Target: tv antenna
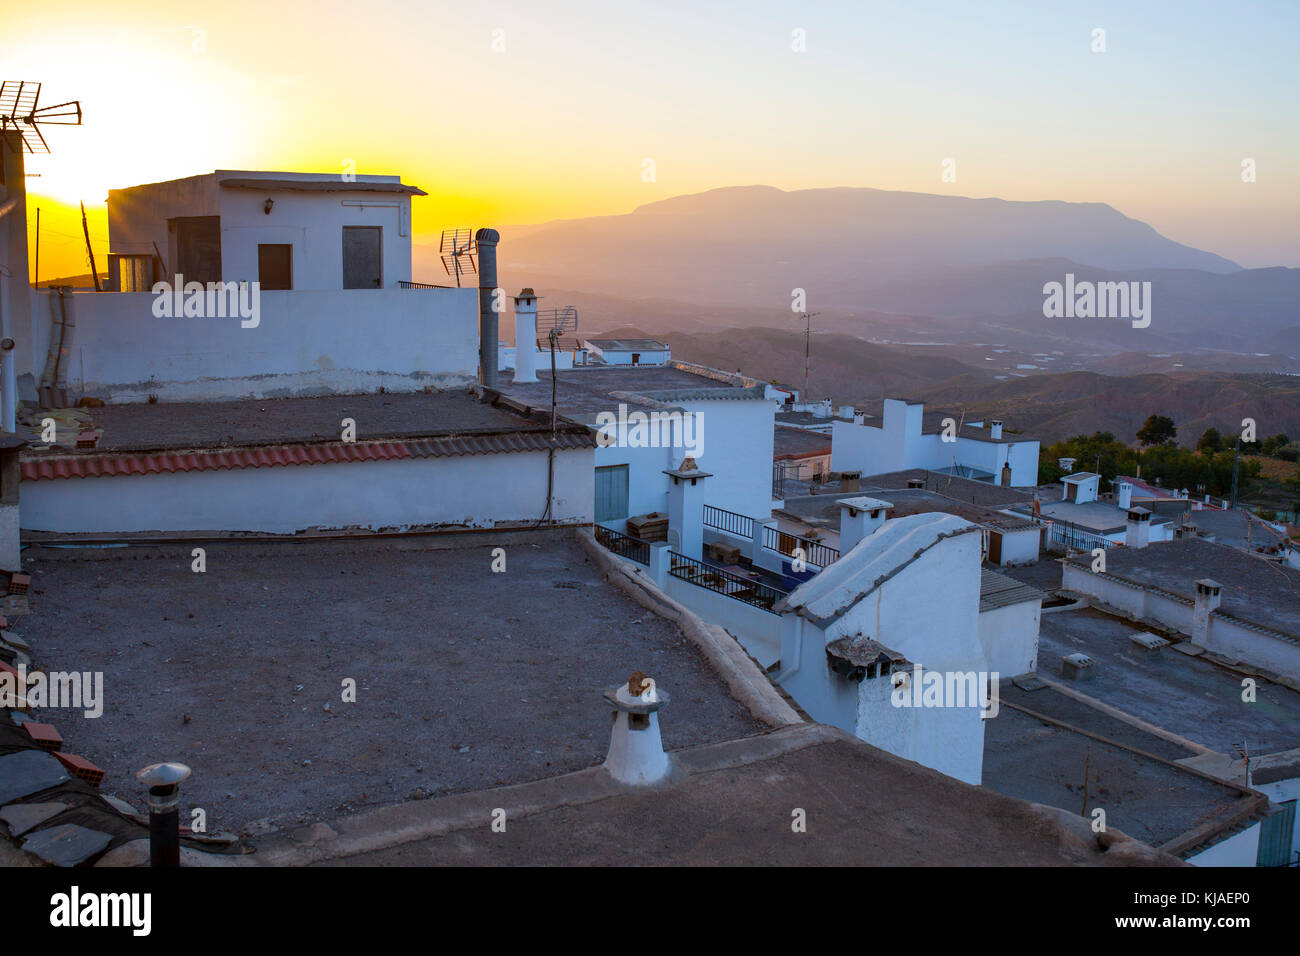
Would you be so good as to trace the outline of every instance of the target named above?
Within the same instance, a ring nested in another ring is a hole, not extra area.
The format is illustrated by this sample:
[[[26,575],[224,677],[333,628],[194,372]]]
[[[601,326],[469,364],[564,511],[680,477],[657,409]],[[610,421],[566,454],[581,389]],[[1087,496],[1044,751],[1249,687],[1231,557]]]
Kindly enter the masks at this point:
[[[83,114],[78,100],[44,107],[38,107],[41,86],[40,82],[7,80],[0,82],[0,133],[18,132],[21,142],[21,150],[30,153],[48,154],[50,150],[40,129],[41,124],[62,125],[81,125]]]
[[[543,322],[548,322],[547,332],[553,341],[557,340],[566,332],[576,332],[578,325],[578,313],[575,306],[570,305],[562,308],[557,308],[538,313],[538,327],[540,331],[543,327]]]
[[[458,289],[461,285],[461,275],[477,274],[476,249],[473,230],[469,229],[442,230],[440,244],[440,255],[446,274],[455,277]]]
[[[804,321],[806,326],[805,333],[805,370],[803,386],[803,391],[800,396],[804,402],[809,401],[808,391],[810,356],[811,319],[821,314],[819,312],[807,313],[809,312],[800,313],[800,318]]]

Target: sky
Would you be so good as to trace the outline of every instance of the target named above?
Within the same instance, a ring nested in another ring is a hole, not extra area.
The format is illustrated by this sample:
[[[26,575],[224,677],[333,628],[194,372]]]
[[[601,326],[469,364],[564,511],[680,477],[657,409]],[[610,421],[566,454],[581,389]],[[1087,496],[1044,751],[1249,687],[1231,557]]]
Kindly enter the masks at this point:
[[[97,257],[107,252],[107,189],[237,168],[397,174],[428,192],[413,208],[416,241],[435,241],[440,230],[626,213],[643,203],[724,186],[765,184],[784,189],[853,186],[1011,199],[1105,202],[1173,239],[1251,266],[1300,266],[1300,27],[1300,2],[940,2],[746,3],[373,0],[175,2],[171,0],[51,0],[6,11],[0,37],[2,78],[42,81],[42,105],[79,98],[86,116],[82,128],[49,128],[52,155],[29,157],[29,231],[36,231],[31,205],[42,207],[41,276],[88,272],[77,203],[84,200]],[[1244,161],[1253,161],[1255,182],[1242,182]]]

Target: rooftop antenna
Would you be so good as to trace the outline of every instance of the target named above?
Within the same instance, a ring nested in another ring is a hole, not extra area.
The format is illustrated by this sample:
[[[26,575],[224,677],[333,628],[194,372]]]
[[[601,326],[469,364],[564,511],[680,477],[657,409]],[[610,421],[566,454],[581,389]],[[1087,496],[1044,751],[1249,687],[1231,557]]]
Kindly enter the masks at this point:
[[[49,154],[50,150],[40,129],[41,124],[64,125],[81,125],[82,113],[79,101],[72,101],[45,107],[37,107],[42,83],[29,81],[8,80],[0,82],[0,132],[18,131],[23,150],[29,153]]]
[[[818,312],[808,313],[807,311],[800,314],[800,318],[805,321],[805,369],[803,387],[803,401],[807,402],[809,399],[808,392],[810,357],[811,319],[821,314]]]
[[[544,320],[550,324],[547,330],[553,344],[566,332],[576,332],[578,325],[578,312],[575,306],[571,305],[565,307],[548,310],[538,313],[539,331]]]
[[[446,274],[455,277],[457,287],[461,287],[461,276],[477,274],[477,250],[474,240],[474,231],[469,229],[442,230],[440,244],[440,255]]]

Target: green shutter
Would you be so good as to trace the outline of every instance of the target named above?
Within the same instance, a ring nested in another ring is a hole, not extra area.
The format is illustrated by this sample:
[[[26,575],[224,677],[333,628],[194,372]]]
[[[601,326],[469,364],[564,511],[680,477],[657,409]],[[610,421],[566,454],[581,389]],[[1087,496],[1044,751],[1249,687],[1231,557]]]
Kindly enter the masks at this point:
[[[595,518],[596,522],[617,521],[628,517],[628,465],[600,467],[595,469]]]
[[[1296,814],[1296,799],[1281,804],[1279,809],[1271,814],[1262,821],[1259,845],[1256,865],[1260,867],[1277,867],[1290,865]]]

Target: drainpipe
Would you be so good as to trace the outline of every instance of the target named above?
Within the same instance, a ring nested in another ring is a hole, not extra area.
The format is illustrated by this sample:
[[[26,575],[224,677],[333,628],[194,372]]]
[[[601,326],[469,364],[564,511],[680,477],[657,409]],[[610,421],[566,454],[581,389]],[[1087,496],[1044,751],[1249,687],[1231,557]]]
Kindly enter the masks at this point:
[[[6,432],[12,433],[16,432],[16,380],[13,351],[16,344],[12,338],[6,337],[0,340],[0,424]]]
[[[475,241],[478,252],[479,296],[479,311],[480,315],[479,336],[480,383],[485,387],[496,389],[498,382],[498,314],[495,307],[499,302],[496,292],[498,287],[496,249],[500,237],[497,229],[481,228],[475,233]]]

